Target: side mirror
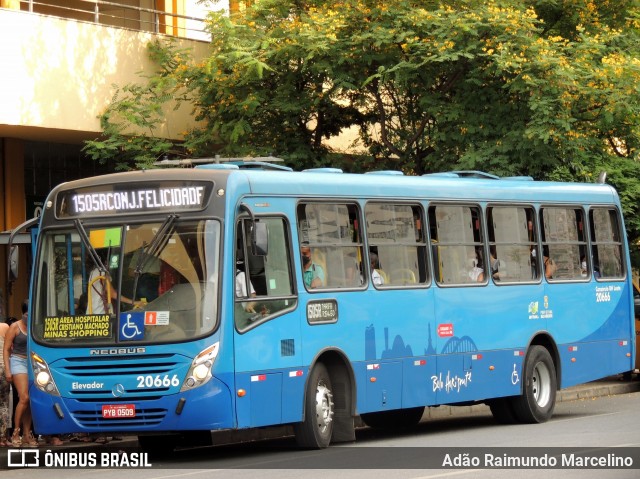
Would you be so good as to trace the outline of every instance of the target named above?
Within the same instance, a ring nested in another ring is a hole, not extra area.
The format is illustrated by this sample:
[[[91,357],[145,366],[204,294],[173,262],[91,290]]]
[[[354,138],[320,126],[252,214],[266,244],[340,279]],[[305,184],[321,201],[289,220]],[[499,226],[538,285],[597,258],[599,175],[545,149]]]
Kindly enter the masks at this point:
[[[255,256],[266,256],[268,253],[268,230],[266,222],[254,221],[252,224],[252,236],[251,234],[252,242],[252,254]]]

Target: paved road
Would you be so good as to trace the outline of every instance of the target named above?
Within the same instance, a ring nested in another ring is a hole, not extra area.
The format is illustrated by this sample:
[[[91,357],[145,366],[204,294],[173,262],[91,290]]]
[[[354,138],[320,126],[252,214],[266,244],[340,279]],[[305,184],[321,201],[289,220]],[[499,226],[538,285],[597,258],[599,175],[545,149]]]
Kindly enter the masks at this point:
[[[640,442],[637,432],[640,428],[640,391],[640,381],[624,382],[615,377],[570,389],[562,392],[553,418],[545,424],[500,426],[495,423],[487,408],[456,408],[458,417],[447,417],[444,408],[434,408],[441,416],[428,421],[409,431],[394,433],[364,429],[358,430],[356,442],[319,451],[303,451],[293,448],[294,442],[291,438],[235,446],[182,450],[172,455],[153,459],[154,469],[76,469],[70,470],[14,469],[0,473],[2,479],[47,479],[72,476],[77,479],[120,479],[124,476],[134,476],[138,479],[198,478],[251,479],[258,475],[264,479],[312,478],[369,479],[430,479],[458,477],[462,479],[539,478],[542,473],[546,479],[637,479],[640,469],[510,469],[490,469],[484,466],[461,469],[430,465],[433,458],[440,460],[443,454],[466,454],[481,458],[488,452],[497,455],[520,453],[517,447],[522,446],[528,456],[542,454],[559,458],[569,447],[581,454],[603,454],[603,448],[615,447],[617,455],[634,458],[640,466]],[[92,445],[88,448],[61,447],[53,449],[56,454],[117,454],[118,448]],[[123,446],[127,441],[117,441],[110,444]]]

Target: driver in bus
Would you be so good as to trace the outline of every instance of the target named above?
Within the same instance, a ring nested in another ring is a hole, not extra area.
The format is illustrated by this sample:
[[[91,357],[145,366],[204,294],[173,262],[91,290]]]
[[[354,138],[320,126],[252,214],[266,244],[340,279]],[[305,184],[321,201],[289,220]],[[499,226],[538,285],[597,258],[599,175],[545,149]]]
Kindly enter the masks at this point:
[[[252,283],[249,281],[250,293],[248,295],[247,288],[246,273],[245,273],[243,260],[238,260],[236,264],[235,293],[237,298],[248,298],[249,296],[254,297],[256,296],[256,292]],[[243,309],[248,312],[255,313],[255,302],[243,302]]]
[[[93,266],[89,275],[88,284],[88,307],[87,314],[113,314],[113,308],[112,302],[120,298],[120,302],[129,304],[135,308],[143,307],[145,303],[141,301],[135,301],[122,295],[119,295],[113,286],[110,278],[108,272],[101,271],[99,267],[88,259],[89,264]],[[108,266],[107,250],[103,249],[97,249],[96,252],[104,264]]]

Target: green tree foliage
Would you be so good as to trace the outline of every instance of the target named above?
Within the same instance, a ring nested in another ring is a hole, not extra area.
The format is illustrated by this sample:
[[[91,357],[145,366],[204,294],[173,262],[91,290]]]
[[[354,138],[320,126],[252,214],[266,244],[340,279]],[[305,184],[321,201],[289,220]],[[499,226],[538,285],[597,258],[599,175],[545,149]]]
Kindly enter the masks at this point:
[[[214,12],[210,17],[211,55],[197,62],[171,45],[154,44],[153,51],[161,70],[142,88],[127,87],[103,116],[107,140],[87,146],[95,158],[118,151],[128,164],[141,164],[158,155],[162,148],[186,155],[278,155],[297,168],[338,162],[324,141],[350,126],[359,128],[361,141],[369,153],[346,166],[351,170],[393,168],[416,174],[455,169],[483,170],[500,175],[530,175],[537,179],[594,180],[603,169],[622,196],[630,237],[640,239],[638,147],[640,128],[639,8],[634,1],[604,0],[387,0],[261,0],[245,13],[231,18]],[[169,147],[156,139],[148,146],[143,137],[122,137],[127,120],[152,132],[161,101],[168,97],[190,100],[200,126],[185,134],[184,142]]]

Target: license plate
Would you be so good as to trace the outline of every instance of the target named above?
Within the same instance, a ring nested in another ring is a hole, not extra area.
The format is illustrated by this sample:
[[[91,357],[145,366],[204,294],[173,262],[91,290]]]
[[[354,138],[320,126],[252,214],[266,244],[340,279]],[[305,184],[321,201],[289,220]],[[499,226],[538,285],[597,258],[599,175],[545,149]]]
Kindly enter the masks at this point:
[[[128,418],[135,417],[136,413],[135,406],[134,404],[120,404],[116,405],[102,405],[102,417],[107,419],[112,418],[116,419],[119,418]]]

